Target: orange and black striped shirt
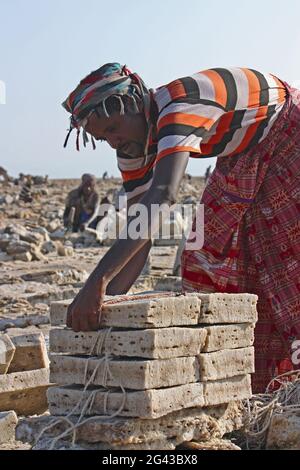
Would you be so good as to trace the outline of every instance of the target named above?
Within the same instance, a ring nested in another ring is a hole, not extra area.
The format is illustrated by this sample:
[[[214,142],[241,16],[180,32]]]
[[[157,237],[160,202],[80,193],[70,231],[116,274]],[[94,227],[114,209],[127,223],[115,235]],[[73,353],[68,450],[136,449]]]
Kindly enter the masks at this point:
[[[149,140],[147,155],[139,158],[130,158],[123,155],[118,155],[118,162],[128,199],[145,191],[151,186],[155,164],[161,159],[170,154],[180,152],[189,152],[191,157],[207,158],[212,157],[230,157],[246,152],[253,147],[263,141],[269,132],[283,107],[286,100],[286,87],[279,79],[272,75],[245,68],[216,68],[197,73],[193,75],[179,79],[152,91],[151,120],[154,131]]]

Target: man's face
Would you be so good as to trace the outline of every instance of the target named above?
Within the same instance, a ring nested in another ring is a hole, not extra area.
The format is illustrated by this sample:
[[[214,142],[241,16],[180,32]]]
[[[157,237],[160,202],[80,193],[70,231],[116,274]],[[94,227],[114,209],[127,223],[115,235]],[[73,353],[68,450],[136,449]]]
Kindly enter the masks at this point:
[[[143,155],[147,136],[147,126],[145,118],[143,114],[129,114],[121,115],[118,113],[114,113],[108,118],[103,116],[99,117],[94,112],[89,118],[85,130],[93,136],[97,140],[104,140],[108,142],[111,147],[129,156],[135,157],[139,157]]]
[[[91,194],[95,189],[95,185],[93,181],[91,180],[87,180],[82,183],[82,190],[83,194],[87,196]]]

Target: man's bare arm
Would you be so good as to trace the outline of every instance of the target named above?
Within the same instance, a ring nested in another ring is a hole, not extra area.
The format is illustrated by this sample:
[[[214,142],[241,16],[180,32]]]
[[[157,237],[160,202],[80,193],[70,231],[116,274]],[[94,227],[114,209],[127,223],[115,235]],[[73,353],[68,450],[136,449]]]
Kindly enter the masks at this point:
[[[147,260],[152,244],[150,239],[147,244],[143,246],[133,259],[130,260],[126,265],[113,280],[109,283],[106,291],[107,295],[115,295],[126,294],[131,287],[134,283],[140,274]],[[129,200],[127,204],[127,212],[131,206],[139,202],[143,197],[145,193],[143,193]]]

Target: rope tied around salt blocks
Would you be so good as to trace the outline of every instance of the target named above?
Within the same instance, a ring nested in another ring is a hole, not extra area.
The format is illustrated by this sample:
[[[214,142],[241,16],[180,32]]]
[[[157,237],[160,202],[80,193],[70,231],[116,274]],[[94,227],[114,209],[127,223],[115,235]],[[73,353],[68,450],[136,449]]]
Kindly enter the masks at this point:
[[[72,433],[72,448],[76,442],[76,432],[78,428],[93,420],[107,420],[119,416],[123,409],[126,403],[127,393],[120,381],[118,386],[122,392],[122,400],[120,406],[113,414],[109,415],[107,413],[107,406],[109,394],[111,392],[111,388],[107,384],[108,380],[115,380],[110,368],[110,364],[112,357],[106,352],[102,357],[100,357],[93,370],[89,379],[87,379],[91,356],[87,359],[84,371],[84,375],[83,379],[84,387],[82,396],[71,411],[66,416],[56,419],[41,431],[36,440],[35,445],[39,442],[44,433],[61,423],[66,423],[70,426],[65,431],[49,441],[50,448],[48,449],[53,450],[57,442],[64,437]],[[104,415],[93,416],[83,420],[86,412],[91,413],[97,394],[103,391],[98,389],[95,390],[85,397],[84,394],[90,385],[93,385],[96,375],[100,367],[104,364],[102,380],[103,386],[101,387],[107,389],[107,390],[104,396],[104,404],[103,409]],[[103,354],[103,350],[107,339],[111,334],[112,328],[108,328],[103,335],[103,330],[99,330],[98,334],[94,343],[91,348],[89,355],[95,355],[99,356]],[[81,406],[81,411],[77,422],[73,423],[70,419]]]

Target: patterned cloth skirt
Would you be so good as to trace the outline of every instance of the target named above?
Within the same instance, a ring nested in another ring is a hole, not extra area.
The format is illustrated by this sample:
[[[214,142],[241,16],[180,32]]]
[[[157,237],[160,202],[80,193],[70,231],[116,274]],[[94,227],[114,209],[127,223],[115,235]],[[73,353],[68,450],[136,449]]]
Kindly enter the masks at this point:
[[[202,248],[194,251],[184,250],[182,256],[183,291],[188,292],[254,293],[258,296],[258,321],[255,331],[255,365],[256,371],[252,379],[253,393],[264,392],[269,382],[276,376],[288,370],[300,369],[300,364],[293,361],[295,354],[294,347],[300,339],[300,91],[293,89],[286,85],[288,90],[287,102],[266,138],[258,145],[247,152],[235,157],[220,157],[203,195],[201,202],[204,206],[204,244]]]

